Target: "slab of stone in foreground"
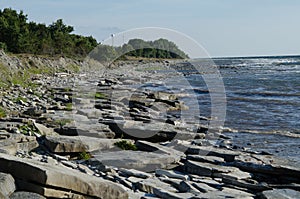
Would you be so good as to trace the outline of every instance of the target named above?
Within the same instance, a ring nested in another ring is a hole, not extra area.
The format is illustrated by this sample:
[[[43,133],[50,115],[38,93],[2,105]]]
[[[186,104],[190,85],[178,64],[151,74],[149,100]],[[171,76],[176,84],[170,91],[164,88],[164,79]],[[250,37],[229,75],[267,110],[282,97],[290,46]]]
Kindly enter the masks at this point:
[[[139,151],[116,151],[112,152],[107,152],[96,154],[94,156],[98,161],[105,165],[110,166],[121,168],[132,169],[134,169],[147,172],[151,172],[157,170],[155,169],[167,168],[172,164],[178,163],[177,162],[177,156],[173,156],[171,155]]]
[[[59,191],[59,190],[73,192],[84,195],[91,196],[95,198],[118,198],[122,199],[124,198],[128,198],[128,195],[123,188],[118,185],[106,180],[92,176],[89,176],[78,171],[64,167],[61,167],[57,165],[51,165],[44,163],[39,162],[31,159],[23,159],[11,156],[4,154],[0,154],[0,172],[10,173],[15,179],[21,179],[41,186],[50,187]]]

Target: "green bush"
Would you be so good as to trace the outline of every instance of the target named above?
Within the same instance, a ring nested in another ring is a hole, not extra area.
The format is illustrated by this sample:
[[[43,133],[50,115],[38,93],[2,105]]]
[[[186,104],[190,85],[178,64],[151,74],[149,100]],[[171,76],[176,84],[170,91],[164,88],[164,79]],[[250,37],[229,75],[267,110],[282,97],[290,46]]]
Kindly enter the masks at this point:
[[[81,160],[88,160],[92,158],[92,155],[89,153],[85,151],[80,153],[79,154],[78,158]]]
[[[114,145],[118,147],[123,150],[131,150],[136,151],[137,149],[136,145],[131,143],[131,142],[126,140],[122,140],[120,141],[115,143]]]

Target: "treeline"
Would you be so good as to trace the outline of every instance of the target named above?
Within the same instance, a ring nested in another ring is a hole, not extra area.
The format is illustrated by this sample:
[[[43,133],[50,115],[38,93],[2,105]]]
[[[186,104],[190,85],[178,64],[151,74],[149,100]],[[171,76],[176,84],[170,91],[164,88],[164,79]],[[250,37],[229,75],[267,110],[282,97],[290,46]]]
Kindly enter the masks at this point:
[[[178,47],[175,43],[170,41],[162,38],[154,41],[145,41],[141,39],[131,39],[128,43],[118,47],[114,47],[106,45],[100,45],[91,52],[90,56],[94,59],[101,61],[112,61],[117,58],[120,59],[125,59],[129,57],[133,57],[166,59],[185,59],[190,57],[181,50]]]
[[[145,41],[141,39],[134,39],[130,40],[125,48],[129,48],[138,49],[127,53],[127,55],[132,56],[138,57],[155,58],[179,59],[183,59],[188,58],[188,55],[181,51],[175,43],[170,41],[162,38],[154,41]]]
[[[25,53],[45,55],[57,55],[73,57],[84,57],[93,49],[98,45],[96,40],[92,37],[86,37],[74,34],[70,34],[75,30],[72,26],[65,25],[61,19],[60,19],[48,26],[33,22],[28,22],[28,18],[22,11],[18,12],[10,8],[6,8],[0,11],[0,48],[13,53]]]
[[[52,56],[57,55],[71,57],[85,57],[91,52],[91,56],[98,60],[110,60],[116,58],[123,59],[128,56],[148,58],[181,59],[188,58],[188,55],[179,49],[176,44],[165,39],[160,39],[153,41],[145,41],[141,39],[133,39],[123,46],[117,47],[102,45],[98,45],[97,41],[92,36],[88,37],[72,34],[74,28],[63,23],[63,19],[59,19],[48,26],[47,25],[28,21],[27,15],[21,11],[19,12],[10,8],[6,8],[0,11],[0,49],[14,53],[25,53],[43,55],[48,55]]]

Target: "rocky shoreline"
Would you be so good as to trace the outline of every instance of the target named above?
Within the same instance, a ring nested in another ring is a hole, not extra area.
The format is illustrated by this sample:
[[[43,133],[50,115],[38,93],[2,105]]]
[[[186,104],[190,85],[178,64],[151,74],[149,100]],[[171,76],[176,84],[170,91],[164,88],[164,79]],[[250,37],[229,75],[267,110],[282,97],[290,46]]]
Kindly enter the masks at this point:
[[[17,85],[0,90],[0,104],[6,113],[0,120],[0,198],[22,199],[27,198],[150,198],[289,198],[300,198],[300,167],[262,151],[255,151],[235,146],[228,137],[222,134],[222,129],[207,130],[211,119],[202,117],[188,123],[181,120],[177,112],[189,109],[179,98],[185,94],[143,89],[141,85],[148,84],[155,86],[170,74],[156,72],[161,68],[167,69],[173,64],[168,61],[147,63],[137,62],[122,63],[110,70],[102,69],[101,75],[57,73],[53,76],[42,75],[33,79],[34,88],[27,88]]]

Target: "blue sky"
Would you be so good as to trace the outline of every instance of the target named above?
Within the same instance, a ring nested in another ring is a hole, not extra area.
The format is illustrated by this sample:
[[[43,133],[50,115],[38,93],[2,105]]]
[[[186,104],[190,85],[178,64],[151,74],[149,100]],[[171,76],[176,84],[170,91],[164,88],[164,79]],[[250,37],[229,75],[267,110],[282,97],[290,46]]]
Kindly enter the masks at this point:
[[[0,0],[0,8],[10,7],[19,10],[23,10],[28,16],[29,20],[49,24],[59,18],[64,19],[65,23],[74,26],[76,33],[87,35],[92,35],[100,41],[109,37],[110,33],[116,33],[134,28],[149,27],[159,27],[173,29],[183,33],[193,38],[205,48],[212,57],[225,56],[273,55],[300,54],[300,1],[298,0],[150,0],[114,0],[110,1],[96,0],[83,1],[79,0]]]

